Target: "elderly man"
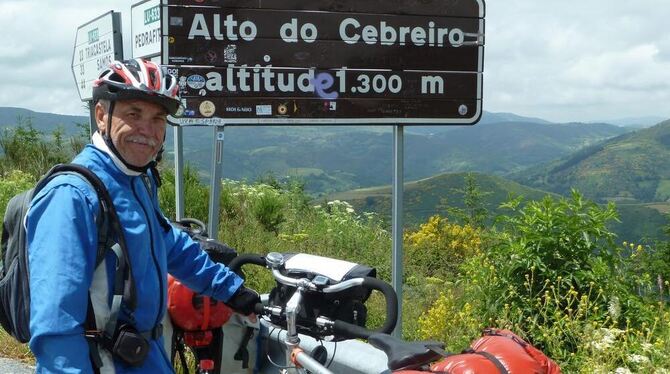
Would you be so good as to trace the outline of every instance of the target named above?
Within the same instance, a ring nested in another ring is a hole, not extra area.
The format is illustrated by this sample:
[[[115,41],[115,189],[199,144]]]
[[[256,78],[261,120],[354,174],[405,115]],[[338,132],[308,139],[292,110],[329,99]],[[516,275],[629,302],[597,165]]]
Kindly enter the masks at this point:
[[[94,83],[95,118],[98,128],[89,145],[72,161],[93,171],[104,184],[110,195],[121,225],[135,290],[135,300],[130,304],[124,295],[123,302],[116,306],[112,296],[115,280],[116,257],[110,250],[101,264],[97,267],[98,227],[96,221],[100,211],[98,195],[83,178],[73,174],[58,175],[34,196],[27,218],[28,252],[31,290],[30,347],[37,357],[37,373],[57,373],[126,372],[159,373],[171,372],[172,368],[163,346],[160,323],[166,313],[167,297],[167,273],[171,274],[193,289],[222,301],[241,313],[250,314],[259,299],[258,294],[242,285],[243,280],[224,266],[213,262],[189,236],[171,226],[158,207],[157,190],[151,170],[164,139],[167,115],[175,113],[180,105],[177,79],[152,62],[137,59],[126,61],[114,61]],[[114,332],[104,331],[108,326],[115,326]]]

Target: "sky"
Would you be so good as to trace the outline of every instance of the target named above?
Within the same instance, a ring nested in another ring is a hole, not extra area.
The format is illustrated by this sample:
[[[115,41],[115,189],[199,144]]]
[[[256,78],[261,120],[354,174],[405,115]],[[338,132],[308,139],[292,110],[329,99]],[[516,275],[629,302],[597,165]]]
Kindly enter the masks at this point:
[[[491,112],[508,112],[558,122],[588,122],[647,116],[670,118],[670,33],[667,26],[670,21],[670,0],[489,0],[486,4],[483,108]],[[139,0],[77,1],[15,0],[0,0],[0,68],[2,79],[0,85],[0,106],[20,107],[36,111],[64,114],[86,115],[84,104],[80,101],[71,69],[72,57],[77,27],[111,10],[122,12],[123,35],[130,35],[130,7]]]

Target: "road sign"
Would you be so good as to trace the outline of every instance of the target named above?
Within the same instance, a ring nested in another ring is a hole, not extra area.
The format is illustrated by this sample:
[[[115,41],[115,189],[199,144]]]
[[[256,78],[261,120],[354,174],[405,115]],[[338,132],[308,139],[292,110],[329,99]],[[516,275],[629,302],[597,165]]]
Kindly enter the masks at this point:
[[[346,0],[308,1],[290,0],[269,4],[258,0],[241,0],[233,3],[214,0],[163,0],[165,7],[163,59],[178,75],[186,107],[181,115],[186,122],[199,118],[222,118],[226,124],[333,123],[473,124],[481,117],[484,38],[484,0]]]
[[[80,26],[77,30],[71,68],[79,94],[82,101],[92,100],[92,82],[99,77],[100,72],[114,60],[123,60],[121,29],[121,13],[110,11]]]
[[[161,16],[161,7],[160,0],[145,0],[131,6],[131,32],[132,54],[133,58],[145,58],[149,59],[156,56],[160,56],[162,43]]]

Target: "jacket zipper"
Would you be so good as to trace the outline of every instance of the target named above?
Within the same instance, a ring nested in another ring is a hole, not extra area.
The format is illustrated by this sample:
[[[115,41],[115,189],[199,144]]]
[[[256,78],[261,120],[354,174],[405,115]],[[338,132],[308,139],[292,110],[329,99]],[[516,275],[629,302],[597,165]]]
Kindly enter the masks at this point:
[[[141,207],[146,219],[149,230],[150,236],[150,243],[152,259],[154,263],[156,270],[158,280],[159,288],[159,301],[160,301],[158,310],[156,320],[152,328],[156,326],[160,323],[161,317],[161,313],[163,302],[163,282],[161,278],[161,273],[160,269],[155,253],[154,245],[153,240],[153,232],[151,223],[149,219],[149,215],[140,198],[139,197],[135,187],[135,183],[131,183],[132,187],[133,193],[136,199]],[[147,187],[147,193],[150,199],[152,198]],[[141,181],[144,183],[144,180]]]

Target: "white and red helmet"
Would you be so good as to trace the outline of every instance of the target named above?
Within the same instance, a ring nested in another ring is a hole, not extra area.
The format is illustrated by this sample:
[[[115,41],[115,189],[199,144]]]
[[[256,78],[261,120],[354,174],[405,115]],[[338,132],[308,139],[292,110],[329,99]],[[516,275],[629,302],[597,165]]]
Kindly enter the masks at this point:
[[[153,62],[138,58],[125,61],[113,61],[93,83],[93,100],[96,102],[101,99],[111,100],[109,101],[136,99],[146,100],[163,106],[170,115],[176,113],[180,105],[179,88],[176,76],[162,71],[160,66]]]

